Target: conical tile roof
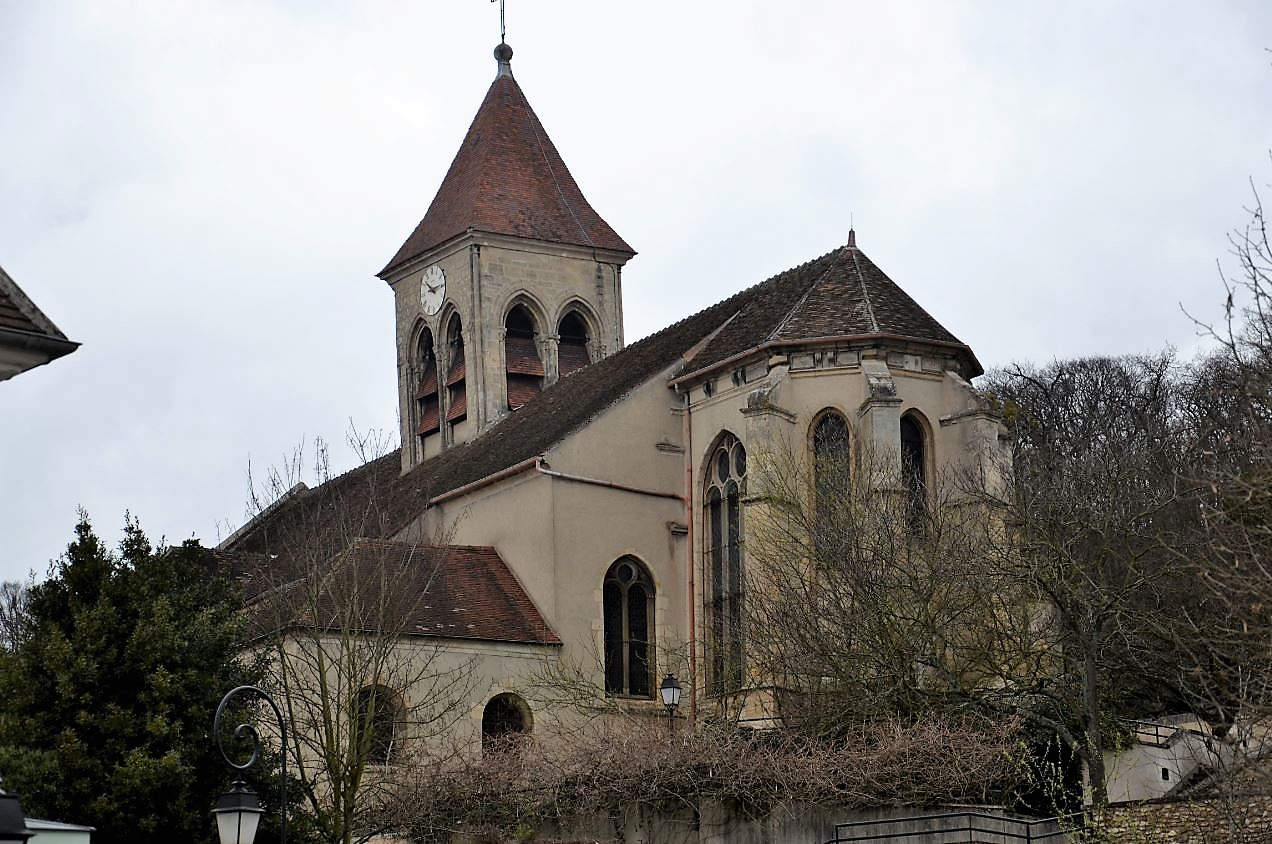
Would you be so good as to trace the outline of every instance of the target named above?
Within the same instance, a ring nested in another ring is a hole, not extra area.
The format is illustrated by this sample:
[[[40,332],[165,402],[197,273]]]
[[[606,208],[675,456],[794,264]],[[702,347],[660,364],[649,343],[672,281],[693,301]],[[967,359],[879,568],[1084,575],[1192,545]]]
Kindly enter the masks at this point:
[[[763,294],[752,297],[716,335],[693,357],[682,379],[765,345],[826,339],[855,339],[886,338],[932,344],[951,348],[962,359],[965,377],[974,377],[983,371],[970,350],[885,274],[855,244],[855,236],[850,236],[849,244],[770,279]]]
[[[403,263],[468,230],[604,249],[634,255],[634,251],[595,211],[584,196],[510,71],[511,49],[504,44],[495,50],[500,69],[476,114],[462,144],[424,218],[380,273],[382,278]]]

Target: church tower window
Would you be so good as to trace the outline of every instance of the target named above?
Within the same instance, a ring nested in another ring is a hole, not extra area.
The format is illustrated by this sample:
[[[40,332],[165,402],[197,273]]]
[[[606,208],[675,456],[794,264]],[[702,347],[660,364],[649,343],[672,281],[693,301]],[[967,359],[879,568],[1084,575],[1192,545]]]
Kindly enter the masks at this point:
[[[507,405],[509,409],[517,409],[539,394],[542,388],[545,371],[537,349],[537,330],[532,316],[524,305],[517,305],[510,310],[505,321],[505,344]]]
[[[909,412],[900,419],[900,446],[902,481],[907,498],[907,516],[911,529],[918,531],[926,515],[927,505],[927,440],[925,427],[914,412]]]
[[[605,680],[606,694],[652,697],[652,646],[651,636],[654,602],[654,589],[651,578],[643,565],[633,557],[624,557],[615,562],[606,573],[603,586]]]
[[[560,321],[558,332],[559,337],[558,372],[561,377],[591,363],[589,351],[590,336],[586,323],[577,311],[570,311]]]
[[[417,341],[416,365],[418,377],[416,395],[416,402],[418,418],[417,434],[421,440],[440,429],[439,379],[432,332],[427,328],[422,328]]]
[[[462,323],[458,314],[453,314],[450,320],[447,331],[447,348],[449,367],[446,380],[448,404],[447,421],[454,426],[464,420],[467,414],[466,399],[466,370]]]
[[[743,682],[742,616],[744,592],[742,501],[746,480],[746,452],[742,444],[732,434],[724,434],[713,450],[706,468],[707,476],[704,493],[704,511],[705,532],[704,562],[707,572],[706,616],[708,627],[708,688],[711,693],[718,694],[741,690]]]

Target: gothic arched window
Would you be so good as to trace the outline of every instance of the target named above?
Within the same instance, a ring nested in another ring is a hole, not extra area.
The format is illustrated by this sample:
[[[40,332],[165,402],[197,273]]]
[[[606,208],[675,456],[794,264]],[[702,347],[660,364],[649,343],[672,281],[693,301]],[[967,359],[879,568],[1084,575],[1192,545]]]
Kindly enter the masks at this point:
[[[507,405],[509,409],[519,408],[537,395],[541,391],[545,374],[543,364],[539,357],[536,340],[538,332],[532,316],[524,305],[516,305],[509,312],[505,321],[505,346]]]
[[[902,482],[907,496],[907,516],[911,529],[918,530],[921,526],[927,512],[927,443],[926,428],[913,411],[902,416],[900,423],[900,447]]]
[[[652,632],[654,612],[654,589],[651,576],[639,561],[629,556],[617,560],[606,573],[603,586],[603,598],[605,677],[606,693],[652,698]]]
[[[558,349],[558,376],[563,376],[591,363],[589,346],[590,338],[586,322],[578,312],[572,310],[561,319],[558,329],[559,342]]]
[[[417,434],[422,442],[424,438],[440,429],[440,414],[438,374],[432,332],[427,328],[423,328],[419,335],[416,346],[416,371],[418,376],[416,398],[418,419]]]
[[[461,319],[457,313],[450,318],[447,330],[447,342],[448,372],[446,380],[448,404],[447,422],[454,425],[466,419],[466,372],[465,355]]]
[[[813,431],[813,444],[815,483],[817,491],[846,493],[850,476],[849,430],[846,422],[840,414],[832,411],[826,413],[817,421]]]
[[[517,746],[517,739],[530,733],[532,729],[532,718],[529,706],[518,694],[508,692],[497,695],[489,700],[483,710],[481,733],[483,751],[515,750]]]
[[[390,689],[381,685],[372,685],[360,689],[357,694],[356,711],[358,734],[366,750],[367,762],[372,765],[388,765],[392,759],[397,725],[399,718],[399,703],[397,695]]]
[[[707,462],[704,495],[704,562],[707,573],[705,607],[708,630],[708,688],[713,694],[741,690],[743,679],[742,613],[744,582],[742,520],[742,501],[746,478],[746,452],[741,442],[731,434],[725,434],[718,441]]]
[[[845,509],[851,486],[850,442],[847,423],[840,414],[832,411],[823,414],[814,425],[812,439],[814,463],[813,467],[814,523],[813,549],[820,560],[825,563],[839,550],[850,522]]]

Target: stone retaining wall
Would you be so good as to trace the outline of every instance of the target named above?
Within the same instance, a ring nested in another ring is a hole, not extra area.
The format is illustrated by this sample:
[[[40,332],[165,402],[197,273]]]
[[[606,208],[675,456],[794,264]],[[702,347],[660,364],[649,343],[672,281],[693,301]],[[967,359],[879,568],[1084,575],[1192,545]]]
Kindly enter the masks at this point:
[[[1272,842],[1272,797],[1238,797],[1230,800],[1220,799],[1197,800],[1114,807],[1103,825],[1103,841],[1113,844],[1253,844],[1257,842]]]

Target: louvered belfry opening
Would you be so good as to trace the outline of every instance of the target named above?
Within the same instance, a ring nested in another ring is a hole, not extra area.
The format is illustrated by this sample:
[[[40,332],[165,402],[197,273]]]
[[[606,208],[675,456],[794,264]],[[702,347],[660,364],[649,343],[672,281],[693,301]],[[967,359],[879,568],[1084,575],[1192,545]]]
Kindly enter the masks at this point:
[[[517,409],[538,395],[543,386],[545,370],[538,353],[535,321],[525,306],[517,305],[510,310],[505,321],[505,342],[507,405],[509,409]]]
[[[416,400],[418,419],[417,435],[422,439],[440,430],[440,405],[438,372],[432,333],[425,327],[420,334],[417,345],[417,362],[418,378]]]
[[[446,383],[448,394],[448,408],[446,416],[447,422],[454,425],[466,419],[466,370],[462,326],[459,315],[455,314],[450,319],[447,331],[447,350],[449,365]]]
[[[559,340],[558,363],[558,376],[563,376],[591,363],[588,346],[590,338],[586,323],[576,311],[570,311],[561,320],[558,331]]]

